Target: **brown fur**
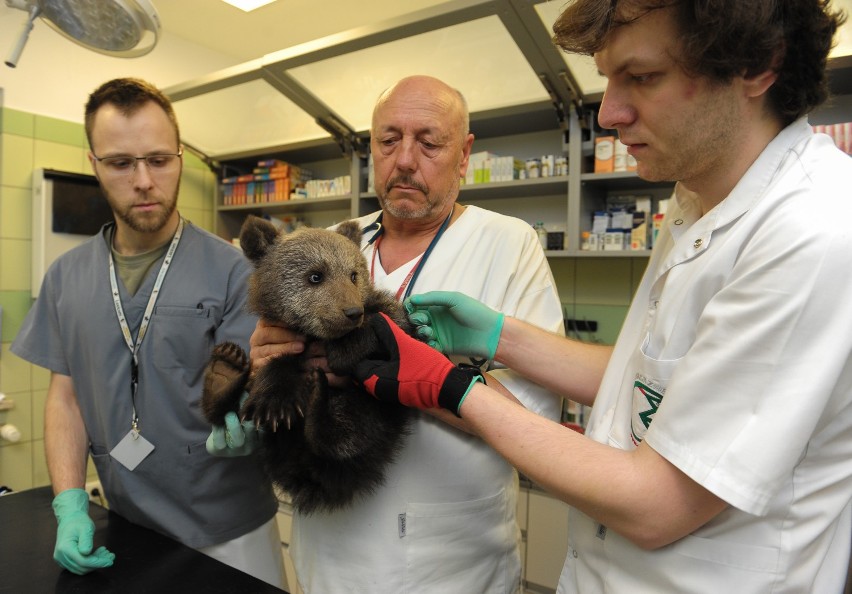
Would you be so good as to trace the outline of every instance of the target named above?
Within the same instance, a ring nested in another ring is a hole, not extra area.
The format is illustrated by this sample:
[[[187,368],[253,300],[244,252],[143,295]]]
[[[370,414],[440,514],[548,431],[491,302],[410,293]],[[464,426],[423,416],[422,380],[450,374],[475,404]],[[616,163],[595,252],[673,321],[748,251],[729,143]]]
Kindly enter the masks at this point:
[[[250,394],[239,413],[262,428],[261,453],[269,477],[292,496],[294,505],[304,512],[343,507],[357,497],[372,492],[384,479],[384,469],[394,458],[407,431],[410,414],[404,407],[379,402],[353,383],[347,390],[330,387],[323,372],[306,368],[304,356],[279,357],[259,369],[249,386]],[[372,355],[379,343],[364,320],[383,311],[410,334],[412,329],[401,306],[390,293],[373,288],[365,260],[360,250],[361,230],[353,220],[341,224],[336,231],[306,228],[281,236],[268,221],[250,216],[243,225],[239,241],[255,268],[250,282],[248,304],[253,313],[306,335],[309,341],[323,341],[329,366],[337,374],[346,376],[357,362]],[[236,409],[248,380],[249,362],[242,348],[231,343],[217,345],[206,370],[201,409],[210,423],[221,425],[227,412]]]

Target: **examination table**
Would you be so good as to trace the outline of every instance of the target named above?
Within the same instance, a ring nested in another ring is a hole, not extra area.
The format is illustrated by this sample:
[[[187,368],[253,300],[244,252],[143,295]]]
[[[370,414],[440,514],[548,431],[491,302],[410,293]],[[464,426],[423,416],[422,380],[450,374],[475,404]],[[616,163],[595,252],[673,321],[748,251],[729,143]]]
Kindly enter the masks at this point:
[[[96,526],[95,548],[104,545],[116,555],[114,565],[80,577],[60,568],[52,559],[57,524],[51,508],[52,494],[50,486],[0,495],[0,594],[80,593],[150,593],[155,594],[176,592],[213,594],[222,593],[282,593],[279,589],[222,563],[151,530],[132,524],[115,513],[98,505],[90,504],[90,514]]]

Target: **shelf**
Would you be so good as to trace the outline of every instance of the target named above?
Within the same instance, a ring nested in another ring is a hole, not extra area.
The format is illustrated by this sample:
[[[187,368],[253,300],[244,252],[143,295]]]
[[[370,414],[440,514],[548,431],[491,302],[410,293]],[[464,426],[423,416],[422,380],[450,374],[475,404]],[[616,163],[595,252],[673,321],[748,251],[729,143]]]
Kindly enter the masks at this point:
[[[597,251],[581,250],[546,250],[545,255],[549,258],[637,258],[648,257],[652,254],[650,250],[631,250],[611,251],[595,250]]]
[[[608,190],[621,190],[638,188],[647,189],[673,187],[674,183],[669,181],[659,182],[651,182],[641,179],[634,170],[625,172],[597,173],[587,173],[581,174],[580,178],[582,186],[587,187],[605,186]]]
[[[221,173],[222,176],[238,175],[248,173],[256,166],[258,158],[269,159],[276,159],[293,163],[306,163],[345,158],[344,152],[337,142],[331,138],[289,144],[284,146],[274,146],[217,157],[218,164],[228,168],[228,173]],[[367,136],[364,142],[370,142]]]
[[[481,200],[523,197],[544,196],[556,194],[563,194],[567,192],[568,176],[563,176],[532,179],[464,185],[461,186],[459,200]],[[360,194],[359,198],[376,198],[376,194],[372,192],[365,192]]]
[[[550,177],[536,178],[506,182],[496,182],[479,184],[463,185],[460,189],[460,199],[475,200],[518,197],[545,196],[555,194],[563,194],[567,193],[568,176]]]
[[[227,206],[219,205],[217,211],[222,212],[243,212],[248,213],[256,211],[261,211],[272,214],[298,212],[326,211],[340,209],[349,210],[352,202],[352,197],[348,195],[330,197],[299,199],[286,201]]]
[[[561,125],[557,112],[553,104],[549,102],[542,102],[477,112],[470,114],[470,129],[477,141],[496,137],[558,129]]]

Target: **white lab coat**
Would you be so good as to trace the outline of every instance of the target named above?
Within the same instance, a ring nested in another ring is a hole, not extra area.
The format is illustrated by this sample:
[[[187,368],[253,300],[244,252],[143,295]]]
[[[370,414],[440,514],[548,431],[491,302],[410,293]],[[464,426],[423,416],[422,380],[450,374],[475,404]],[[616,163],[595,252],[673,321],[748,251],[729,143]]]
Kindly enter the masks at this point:
[[[356,502],[352,507],[333,513],[295,514],[292,551],[300,585],[306,594],[369,593],[511,594],[518,590],[520,583],[519,531],[516,523],[517,475],[513,468],[479,439],[452,428],[426,414],[419,414],[398,460],[388,468],[386,484],[373,495]],[[412,293],[440,290],[459,290],[497,309],[553,331],[562,332],[562,310],[547,261],[533,229],[522,221],[470,206],[441,237],[413,286]],[[501,380],[528,408],[553,419],[559,416],[559,400],[541,388],[504,370],[497,370]],[[375,283],[395,293],[413,264],[387,276],[376,263]],[[360,219],[363,228],[375,220],[376,213]],[[364,255],[370,263],[373,247],[365,247]],[[373,233],[367,232],[364,245]]]
[[[696,592],[778,593],[841,592],[850,550],[852,479],[852,326],[852,161],[835,148],[827,136],[814,135],[803,118],[780,132],[723,202],[701,218],[695,198],[678,185],[675,201],[629,313],[597,397],[586,434],[616,448],[633,449],[641,439],[678,468],[730,505],[724,512],[687,537],[658,550],[644,551],[572,508],[569,523],[569,550],[558,590],[561,594]]]

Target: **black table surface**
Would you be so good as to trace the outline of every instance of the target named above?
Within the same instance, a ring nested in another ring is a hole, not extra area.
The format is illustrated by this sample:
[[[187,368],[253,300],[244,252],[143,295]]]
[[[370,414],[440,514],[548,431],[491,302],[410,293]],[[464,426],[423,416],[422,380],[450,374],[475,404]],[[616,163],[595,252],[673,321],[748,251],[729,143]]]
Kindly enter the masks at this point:
[[[95,547],[105,546],[116,555],[114,566],[78,576],[60,568],[53,559],[57,524],[51,508],[52,494],[50,486],[0,495],[0,594],[79,593],[119,593],[123,594],[146,593],[156,594],[177,592],[213,594],[226,593],[281,593],[281,590],[158,533],[131,523],[115,513],[97,505],[90,505],[90,514],[96,524]]]

